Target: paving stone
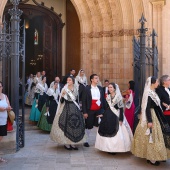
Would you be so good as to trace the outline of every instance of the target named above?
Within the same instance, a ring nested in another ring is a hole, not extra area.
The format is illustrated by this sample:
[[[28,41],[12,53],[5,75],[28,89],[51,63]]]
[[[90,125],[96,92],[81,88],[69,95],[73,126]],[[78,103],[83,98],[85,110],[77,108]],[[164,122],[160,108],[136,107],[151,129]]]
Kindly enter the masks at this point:
[[[49,138],[49,133],[44,133],[40,130],[36,130],[30,127],[30,131],[26,130],[25,135],[25,147],[19,150],[18,152],[10,154],[3,155],[1,156],[8,160],[8,164],[0,163],[0,170],[144,170],[146,169],[153,170],[156,168],[156,170],[169,170],[170,164],[170,159],[165,163],[161,163],[161,165],[157,167],[147,164],[145,159],[141,159],[133,156],[130,152],[126,153],[118,153],[115,155],[111,155],[107,153],[96,150],[94,147],[96,133],[96,129],[92,130],[90,142],[89,142],[91,146],[88,148],[79,145],[79,151],[73,150],[69,151],[64,149],[63,145],[58,145]],[[31,126],[33,125],[27,124],[25,126]],[[28,119],[28,115],[26,116]]]

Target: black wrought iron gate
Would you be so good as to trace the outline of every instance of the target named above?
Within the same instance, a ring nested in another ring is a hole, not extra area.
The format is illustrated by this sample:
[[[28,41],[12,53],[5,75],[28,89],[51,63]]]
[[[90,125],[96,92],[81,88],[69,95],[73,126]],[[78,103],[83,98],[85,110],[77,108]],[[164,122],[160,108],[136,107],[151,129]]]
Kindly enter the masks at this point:
[[[8,11],[11,17],[9,22],[7,23],[5,20],[5,16],[3,20],[3,25],[0,29],[0,57],[2,64],[2,72],[3,90],[8,96],[10,100],[12,108],[15,113],[16,117],[15,119],[16,123],[16,148],[17,152],[21,147],[24,147],[24,137],[25,139],[24,132],[24,102],[25,80],[25,23],[21,27],[20,20],[21,22],[20,17],[22,14],[22,10],[18,9],[19,1],[21,0],[12,0],[13,8]],[[22,96],[19,96],[19,86],[20,80],[19,76],[21,76],[22,82]],[[22,109],[19,109],[19,102],[20,98],[22,102]],[[22,72],[18,71],[22,69]]]
[[[139,36],[138,38],[134,37],[133,40],[133,53],[134,57],[133,66],[134,73],[135,89],[135,98],[136,112],[135,110],[136,121],[139,112],[142,99],[142,96],[146,79],[148,78],[146,77],[153,76],[158,77],[158,52],[156,43],[156,39],[155,37],[157,36],[155,30],[152,31],[152,34],[149,35],[147,34],[148,30],[145,26],[146,19],[144,17],[142,13],[142,16],[140,20],[139,21],[141,24],[141,28],[137,31],[139,32]]]

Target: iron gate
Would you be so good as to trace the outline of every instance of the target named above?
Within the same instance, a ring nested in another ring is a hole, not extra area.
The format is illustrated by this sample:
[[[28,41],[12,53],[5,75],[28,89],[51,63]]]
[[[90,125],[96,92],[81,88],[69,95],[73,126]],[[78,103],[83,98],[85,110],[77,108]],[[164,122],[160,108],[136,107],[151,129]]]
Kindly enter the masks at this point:
[[[16,117],[15,119],[16,123],[16,148],[17,152],[21,147],[24,147],[24,137],[25,139],[24,132],[24,102],[25,80],[25,23],[21,27],[20,24],[20,17],[22,14],[22,10],[18,9],[19,1],[21,0],[12,0],[13,8],[8,10],[9,15],[10,13],[10,20],[8,23],[5,21],[5,17],[4,16],[2,28],[1,26],[0,29],[0,57],[2,64],[2,75],[3,87],[4,93],[6,93],[10,99],[11,105],[15,113]],[[19,96],[19,81],[20,83],[19,75],[21,75],[22,81],[22,96]],[[22,98],[22,110],[20,113],[19,104],[19,99]],[[22,69],[22,73],[18,71]]]
[[[158,77],[158,52],[157,48],[156,41],[155,37],[157,36],[155,30],[153,30],[151,35],[148,35],[147,32],[147,28],[145,28],[145,24],[146,20],[142,14],[142,16],[140,20],[139,20],[141,24],[141,28],[137,31],[139,31],[139,36],[138,38],[134,37],[133,40],[133,51],[134,59],[133,63],[134,77],[135,85],[135,93],[137,101],[135,101],[137,107],[141,102],[143,92],[145,83],[147,77],[152,76]]]
[[[139,32],[139,36],[138,38],[134,37],[133,40],[133,53],[134,57],[133,66],[134,73],[135,89],[135,104],[136,108],[135,113],[135,127],[136,127],[138,120],[137,122],[138,117],[137,119],[140,109],[141,102],[142,100],[142,96],[146,79],[148,78],[146,77],[153,76],[158,77],[158,52],[156,43],[156,39],[155,37],[157,36],[155,31],[154,28],[151,35],[147,34],[148,30],[145,26],[146,19],[144,17],[142,13],[142,16],[140,20],[139,21],[141,24],[141,28],[137,31]]]

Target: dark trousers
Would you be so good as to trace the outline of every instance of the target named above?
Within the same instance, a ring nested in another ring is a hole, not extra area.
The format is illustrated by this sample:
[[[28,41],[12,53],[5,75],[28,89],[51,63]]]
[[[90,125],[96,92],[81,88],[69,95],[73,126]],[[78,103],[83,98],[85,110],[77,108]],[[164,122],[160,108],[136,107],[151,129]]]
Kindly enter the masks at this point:
[[[95,117],[99,115],[98,111],[99,113],[98,109],[97,111],[89,110],[88,112],[88,116],[86,120],[85,118],[86,129],[91,129],[94,127],[92,126],[98,127],[99,126],[98,122],[98,118],[97,117]]]

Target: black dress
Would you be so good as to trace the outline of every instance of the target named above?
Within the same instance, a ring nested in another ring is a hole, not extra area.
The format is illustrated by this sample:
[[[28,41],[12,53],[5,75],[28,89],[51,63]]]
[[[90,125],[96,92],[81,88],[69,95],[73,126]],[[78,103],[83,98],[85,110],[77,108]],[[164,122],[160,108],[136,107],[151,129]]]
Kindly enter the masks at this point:
[[[156,103],[152,100],[150,96],[148,96],[148,101],[146,109],[146,113],[147,121],[150,123],[152,123],[151,108],[153,108],[159,121],[163,135],[166,148],[170,149],[170,127],[167,121],[167,120],[163,114],[163,113],[160,107],[156,105]]]
[[[42,109],[45,103],[46,103],[47,95],[44,91],[42,96],[41,94],[40,96],[40,93],[35,93],[35,97],[38,101],[38,110],[41,112]]]
[[[117,103],[114,107],[115,107],[117,111],[118,109],[120,110],[120,114],[119,118],[113,113],[109,106],[108,104],[108,106],[104,113],[100,123],[98,133],[101,135],[99,136],[110,137],[114,137],[117,133],[119,129],[119,121],[122,121],[123,123],[123,108],[119,108]]]
[[[62,112],[59,118],[59,120],[58,124],[60,128],[64,133],[65,136],[73,142],[77,143],[78,142],[82,140],[85,134],[85,125],[83,115],[78,108],[70,98],[68,95],[68,100],[66,100],[63,98],[61,98],[61,102],[62,104],[65,100],[65,104]]]
[[[48,96],[47,94],[47,98],[46,107],[49,107],[49,115],[47,115],[47,121],[49,124],[53,124],[54,117],[55,117],[58,105],[56,101],[53,96]]]

